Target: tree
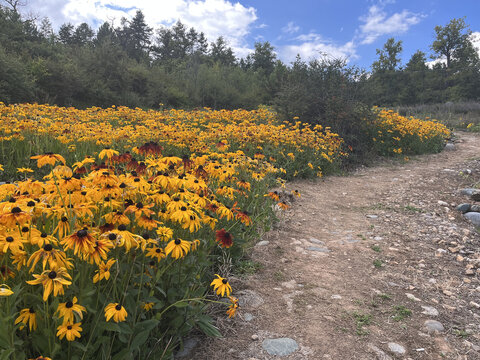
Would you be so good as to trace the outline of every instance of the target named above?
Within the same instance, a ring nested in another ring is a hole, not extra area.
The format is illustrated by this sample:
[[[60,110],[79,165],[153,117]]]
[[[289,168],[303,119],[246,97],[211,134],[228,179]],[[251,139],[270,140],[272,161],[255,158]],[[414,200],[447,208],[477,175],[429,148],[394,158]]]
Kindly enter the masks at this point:
[[[72,36],[72,42],[76,45],[82,46],[85,45],[91,41],[94,35],[94,32],[87,23],[83,23],[79,25],[78,25],[76,29]]]
[[[470,40],[471,31],[465,22],[465,18],[454,19],[454,18],[445,26],[435,26],[436,40],[432,43],[431,48],[434,52],[433,59],[437,59],[442,57],[446,57],[446,64],[447,68],[451,68],[453,61],[458,60],[472,54],[473,45]]]
[[[395,38],[389,38],[384,45],[382,49],[377,49],[376,53],[379,57],[377,61],[372,64],[372,68],[374,72],[393,71],[397,69],[400,64],[400,54],[403,50],[402,45],[402,41],[395,42]]]
[[[150,39],[153,30],[146,24],[144,15],[141,10],[137,10],[136,14],[130,22],[126,18],[122,18],[122,28],[117,29],[117,34],[120,40],[122,46],[129,56],[139,61],[148,57],[151,43]]]
[[[253,69],[256,70],[261,69],[268,75],[272,73],[275,67],[276,55],[274,51],[274,48],[268,41],[263,43],[257,42],[255,44],[255,50],[252,56],[253,63],[252,64]]]
[[[417,50],[412,56],[406,65],[405,71],[424,71],[427,69],[426,62],[426,55],[423,51]]]
[[[235,65],[236,61],[233,51],[228,45],[228,44],[222,36],[219,36],[216,41],[211,43],[210,55],[213,61],[221,64],[227,66],[231,66]]]
[[[68,24],[62,24],[59,30],[58,35],[59,40],[64,44],[69,45],[73,44],[73,37],[74,25],[70,23],[66,23]]]

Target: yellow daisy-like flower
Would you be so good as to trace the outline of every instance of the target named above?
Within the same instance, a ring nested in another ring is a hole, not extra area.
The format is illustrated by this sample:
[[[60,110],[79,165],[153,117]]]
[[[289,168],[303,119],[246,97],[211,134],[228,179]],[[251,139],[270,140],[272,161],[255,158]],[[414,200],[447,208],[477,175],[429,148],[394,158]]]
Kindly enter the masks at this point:
[[[31,159],[37,160],[37,164],[38,168],[40,168],[48,164],[52,166],[54,166],[57,161],[58,161],[62,162],[65,166],[66,161],[65,160],[61,155],[52,153],[44,153],[46,154],[33,156],[32,155]]]
[[[93,283],[97,283],[99,281],[103,279],[108,280],[110,277],[110,269],[112,265],[117,261],[113,259],[110,259],[105,263],[102,261],[98,264],[99,268],[96,272],[96,273],[93,279]]]
[[[103,158],[107,157],[107,159],[111,159],[114,155],[119,155],[119,152],[115,150],[108,148],[106,148],[101,151],[98,156],[101,159],[105,159]]]
[[[22,173],[32,173],[35,171],[29,168],[25,168],[21,167],[23,168],[17,168],[17,172]]]
[[[191,243],[187,241],[181,239],[177,239],[169,242],[165,248],[165,254],[167,255],[172,254],[171,256],[176,259],[183,257],[189,252],[191,245]]]
[[[76,313],[80,319],[83,319],[83,313],[81,312],[86,312],[86,308],[76,303],[79,302],[75,296],[72,301],[68,301],[64,303],[60,303],[57,308],[56,312],[63,318],[63,324],[69,323],[73,323],[75,319],[75,315]]]
[[[80,321],[79,323],[72,324],[74,323],[65,323],[57,327],[57,331],[58,330],[56,335],[62,340],[65,336],[68,341],[73,341],[77,338],[80,338],[81,336],[80,332],[82,331],[81,325]]]
[[[128,316],[127,312],[123,306],[118,303],[109,303],[105,308],[105,315],[106,321],[110,321],[110,319],[113,319],[116,323],[125,321],[126,317]]]
[[[226,312],[229,317],[229,318],[233,318],[235,316],[236,312],[239,308],[239,303],[238,299],[232,296],[228,296],[229,300],[231,301],[231,305],[229,307]]]
[[[16,324],[22,323],[24,325],[20,326],[20,330],[21,330],[27,325],[29,326],[29,330],[32,331],[37,329],[36,313],[34,308],[30,307],[32,308],[26,308],[21,310],[19,315],[15,321],[15,325]]]
[[[1,284],[0,287],[0,297],[6,297],[12,295],[14,292],[10,290],[10,288],[9,286],[5,284]]]
[[[222,297],[226,294],[228,297],[232,291],[232,289],[226,278],[222,278],[219,274],[214,274],[218,277],[212,281],[210,285],[210,286],[214,286],[214,291],[216,291],[217,295],[221,295]]]
[[[43,271],[41,275],[33,274],[36,279],[27,281],[26,282],[31,285],[35,285],[42,284],[44,288],[43,300],[46,301],[53,290],[53,296],[62,295],[64,294],[63,286],[71,285],[71,277],[68,273],[65,268],[61,267],[56,270],[47,270]]]

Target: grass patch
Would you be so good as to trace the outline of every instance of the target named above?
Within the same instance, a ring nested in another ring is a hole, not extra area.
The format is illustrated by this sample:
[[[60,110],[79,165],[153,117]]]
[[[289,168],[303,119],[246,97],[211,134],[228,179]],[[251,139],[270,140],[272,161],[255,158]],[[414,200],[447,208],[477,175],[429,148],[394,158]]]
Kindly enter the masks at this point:
[[[393,320],[398,322],[403,320],[406,318],[411,316],[412,315],[412,311],[404,306],[402,305],[396,305],[398,306],[394,306],[394,311]]]
[[[373,316],[371,314],[367,314],[355,312],[352,315],[355,321],[356,330],[356,334],[360,336],[363,336],[369,334],[369,331],[366,329],[364,329],[364,326],[367,326],[371,324]]]
[[[372,245],[371,248],[372,250],[378,253],[380,253],[382,250],[380,246],[376,245]]]

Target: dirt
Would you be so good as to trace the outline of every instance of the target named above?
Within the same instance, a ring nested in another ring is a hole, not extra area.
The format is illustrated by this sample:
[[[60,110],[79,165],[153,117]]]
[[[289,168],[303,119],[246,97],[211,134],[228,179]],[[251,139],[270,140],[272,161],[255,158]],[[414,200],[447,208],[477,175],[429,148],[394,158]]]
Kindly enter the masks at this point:
[[[298,189],[301,195],[283,215],[276,227],[260,239],[270,243],[252,248],[252,261],[258,263],[259,270],[249,277],[232,279],[236,294],[243,294],[242,308],[236,318],[231,320],[219,316],[218,325],[225,337],[201,342],[193,352],[192,359],[277,359],[281,357],[268,354],[261,346],[264,339],[290,337],[298,343],[299,349],[281,359],[480,359],[480,269],[480,234],[455,208],[459,203],[472,202],[458,191],[480,181],[480,136],[467,133],[457,134],[454,151],[414,157],[406,163],[394,161],[367,168],[362,168],[347,176],[332,176],[316,181],[299,181],[287,184],[287,191]],[[424,325],[426,320],[437,320],[443,325],[445,331],[429,333]],[[404,355],[392,354],[387,344],[391,342],[399,344],[407,351]],[[438,309],[438,315],[426,315],[423,305]]]

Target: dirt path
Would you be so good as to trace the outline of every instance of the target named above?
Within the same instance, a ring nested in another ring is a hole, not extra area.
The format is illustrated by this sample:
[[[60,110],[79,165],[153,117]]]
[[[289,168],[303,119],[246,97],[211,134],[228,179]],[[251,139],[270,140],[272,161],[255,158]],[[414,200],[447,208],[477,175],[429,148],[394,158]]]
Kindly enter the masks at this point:
[[[307,181],[290,184],[290,190],[296,188],[302,195],[286,213],[280,224],[262,238],[269,244],[254,247],[253,260],[261,264],[261,269],[248,278],[234,281],[234,287],[241,290],[242,311],[235,320],[218,320],[226,337],[202,343],[195,352],[194,359],[280,359],[264,350],[264,340],[287,337],[296,341],[299,348],[281,359],[480,359],[480,269],[480,234],[454,209],[457,204],[469,201],[458,190],[480,180],[480,136],[460,133],[455,150],[415,158],[404,164],[386,164],[376,167],[362,169],[348,177],[328,177],[322,181]],[[436,320],[444,326],[443,332],[429,332],[424,325],[426,320]],[[395,343],[404,348],[405,354],[393,353],[388,343]]]

